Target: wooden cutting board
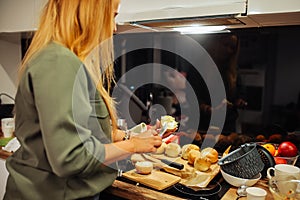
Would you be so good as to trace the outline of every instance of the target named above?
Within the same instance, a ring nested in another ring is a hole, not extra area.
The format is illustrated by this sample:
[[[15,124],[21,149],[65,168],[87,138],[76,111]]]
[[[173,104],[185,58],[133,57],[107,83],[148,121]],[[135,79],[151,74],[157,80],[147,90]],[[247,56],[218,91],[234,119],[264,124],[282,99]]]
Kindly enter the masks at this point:
[[[157,170],[152,170],[151,174],[146,175],[138,174],[135,169],[132,170],[122,174],[124,175],[123,176],[128,179],[139,183],[155,189],[158,190],[162,190],[171,186],[179,182],[180,182],[181,178],[180,177]]]
[[[172,158],[164,156],[166,155],[160,154],[162,155],[153,155],[153,157],[160,159],[165,159],[178,163],[185,165],[183,170],[180,170],[170,167],[167,168],[165,167],[162,168],[167,172],[171,174],[176,175],[181,177],[181,179],[180,183],[188,187],[192,188],[196,190],[198,188],[205,188],[211,181],[219,172],[220,170],[220,166],[216,163],[215,163],[211,165],[209,170],[205,172],[202,172],[194,169],[194,167],[189,164],[187,160],[185,160],[180,157]]]

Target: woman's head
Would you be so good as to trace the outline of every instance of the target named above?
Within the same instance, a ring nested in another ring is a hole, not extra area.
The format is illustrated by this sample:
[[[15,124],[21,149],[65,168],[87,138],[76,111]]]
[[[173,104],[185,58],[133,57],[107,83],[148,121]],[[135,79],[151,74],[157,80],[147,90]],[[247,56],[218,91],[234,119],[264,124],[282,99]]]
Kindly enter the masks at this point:
[[[36,32],[26,57],[31,58],[34,53],[51,41],[57,42],[65,46],[75,53],[82,61],[98,44],[111,37],[115,28],[114,18],[117,13],[120,0],[48,0],[41,15],[39,28]],[[25,58],[25,63],[29,60]]]
[[[115,26],[114,19],[118,9],[119,0],[49,0],[49,2],[43,17],[42,18],[41,26],[45,28],[49,25],[52,29],[52,36],[54,40],[59,42],[69,48],[82,59],[84,59],[94,47],[108,38],[112,37]]]

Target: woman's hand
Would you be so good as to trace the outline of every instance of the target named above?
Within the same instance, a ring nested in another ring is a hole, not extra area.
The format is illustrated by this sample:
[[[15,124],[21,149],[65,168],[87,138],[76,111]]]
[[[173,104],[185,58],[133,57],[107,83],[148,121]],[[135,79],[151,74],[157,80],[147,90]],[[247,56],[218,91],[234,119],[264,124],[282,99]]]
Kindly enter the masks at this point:
[[[140,153],[155,152],[157,148],[161,146],[162,142],[162,139],[154,129],[150,129],[140,134],[134,134],[130,137],[129,141],[133,143],[135,153]]]
[[[142,153],[155,152],[157,148],[161,146],[162,142],[162,139],[154,129],[150,129],[142,133],[136,134],[138,133],[132,133],[130,136],[129,140],[124,140],[108,144],[105,144],[105,152],[109,152],[110,153],[106,153],[106,155],[104,163],[107,164],[126,158],[130,155],[134,153]]]

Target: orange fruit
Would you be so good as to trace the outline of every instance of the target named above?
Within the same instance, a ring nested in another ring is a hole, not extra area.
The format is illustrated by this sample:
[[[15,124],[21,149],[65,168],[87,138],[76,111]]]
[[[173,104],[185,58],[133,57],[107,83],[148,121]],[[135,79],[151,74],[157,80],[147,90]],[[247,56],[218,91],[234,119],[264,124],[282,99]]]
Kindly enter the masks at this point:
[[[269,143],[263,145],[262,146],[268,150],[272,156],[274,156],[276,151],[276,149],[274,145]]]

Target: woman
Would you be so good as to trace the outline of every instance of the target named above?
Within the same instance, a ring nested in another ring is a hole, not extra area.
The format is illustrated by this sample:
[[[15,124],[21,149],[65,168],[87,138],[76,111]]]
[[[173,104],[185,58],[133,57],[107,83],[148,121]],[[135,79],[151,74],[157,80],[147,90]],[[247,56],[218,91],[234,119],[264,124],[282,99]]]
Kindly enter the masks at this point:
[[[4,199],[39,199],[58,199],[97,199],[100,192],[113,183],[116,177],[115,162],[137,152],[154,152],[161,144],[161,139],[153,129],[127,139],[125,132],[116,129],[116,116],[113,102],[109,94],[110,84],[113,80],[113,51],[111,38],[115,29],[114,17],[118,14],[119,0],[49,0],[44,9],[41,18],[39,27],[23,60],[20,70],[20,77],[15,106],[16,116],[16,129],[15,134],[22,146],[7,160],[7,168],[9,172],[6,191]],[[102,57],[94,56],[95,52]],[[102,48],[96,48],[100,43]]]

